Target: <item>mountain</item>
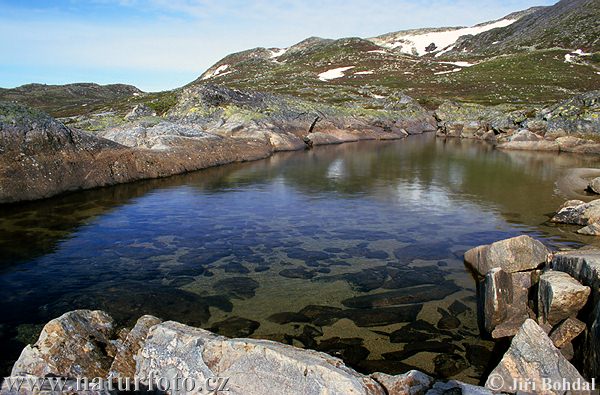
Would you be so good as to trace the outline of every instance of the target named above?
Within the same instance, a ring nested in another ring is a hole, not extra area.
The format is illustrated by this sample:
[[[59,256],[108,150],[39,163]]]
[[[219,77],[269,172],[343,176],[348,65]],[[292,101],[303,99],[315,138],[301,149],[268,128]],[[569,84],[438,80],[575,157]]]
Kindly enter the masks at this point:
[[[510,53],[533,49],[564,48],[589,53],[600,51],[600,0],[563,0],[550,7],[543,7],[532,13],[528,14],[511,24],[501,29],[491,30],[471,37],[467,37],[455,46],[453,50],[453,54],[462,53],[499,54]]]
[[[488,104],[509,103],[549,103],[591,90],[600,89],[600,64],[598,23],[600,19],[599,0],[564,0],[550,7],[536,7],[510,14],[500,19],[470,27],[454,27],[401,31],[367,39],[351,38],[332,40],[312,37],[288,48],[257,48],[227,56],[212,66],[191,84],[216,83],[236,88],[288,94],[307,99],[332,103],[371,104],[374,98],[384,97],[400,90],[414,97],[427,106],[434,107],[444,100],[451,99]]]
[[[16,102],[47,111],[54,116],[62,117],[81,114],[95,111],[119,100],[142,95],[144,93],[134,86],[122,84],[102,85],[91,83],[74,83],[76,84],[58,85],[30,84],[11,89],[0,89],[0,100]]]

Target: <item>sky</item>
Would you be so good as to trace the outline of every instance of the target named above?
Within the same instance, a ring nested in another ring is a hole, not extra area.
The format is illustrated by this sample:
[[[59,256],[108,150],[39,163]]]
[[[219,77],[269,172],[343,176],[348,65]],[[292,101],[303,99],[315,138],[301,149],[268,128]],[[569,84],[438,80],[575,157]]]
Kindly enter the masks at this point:
[[[390,32],[412,28],[446,26],[467,26],[502,17],[509,13],[537,5],[552,5],[556,0],[274,0],[241,1],[237,0],[0,0],[0,87],[9,88],[28,83],[60,84],[77,82],[116,83],[132,84],[145,91],[157,91],[177,88],[195,79],[212,65],[228,54],[255,47],[287,47],[310,36],[329,38],[354,37],[370,37]]]

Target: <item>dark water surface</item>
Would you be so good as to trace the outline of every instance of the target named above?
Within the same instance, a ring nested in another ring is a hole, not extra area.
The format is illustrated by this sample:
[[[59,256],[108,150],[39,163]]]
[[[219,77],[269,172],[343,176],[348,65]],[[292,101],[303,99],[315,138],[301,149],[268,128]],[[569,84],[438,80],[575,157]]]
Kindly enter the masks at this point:
[[[35,340],[43,323],[67,311],[79,308],[104,309],[122,324],[130,325],[141,315],[148,314],[208,328],[228,336],[246,336],[271,339],[332,353],[359,370],[398,373],[414,367],[436,375],[477,382],[493,362],[492,342],[480,340],[476,322],[475,285],[461,258],[466,248],[525,233],[542,239],[555,248],[574,246],[587,239],[572,233],[573,229],[548,225],[548,216],[565,200],[554,184],[567,168],[596,166],[591,158],[569,155],[497,151],[479,143],[454,140],[444,141],[427,134],[396,142],[367,142],[318,148],[308,152],[283,153],[262,161],[226,166],[175,177],[71,194],[45,201],[0,207],[0,352],[4,375],[24,344]]]

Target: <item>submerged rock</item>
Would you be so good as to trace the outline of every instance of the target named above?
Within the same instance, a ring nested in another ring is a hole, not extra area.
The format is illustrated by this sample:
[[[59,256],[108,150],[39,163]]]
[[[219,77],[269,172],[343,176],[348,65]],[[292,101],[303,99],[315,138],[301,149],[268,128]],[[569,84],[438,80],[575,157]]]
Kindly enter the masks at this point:
[[[534,383],[533,391],[544,391],[544,380],[549,380],[553,383],[561,383],[565,380],[570,383],[587,383],[578,371],[571,365],[554,345],[545,332],[533,320],[528,319],[522,326],[512,341],[511,345],[499,364],[490,374],[484,386],[497,392],[517,393],[519,388],[515,388],[514,383]],[[548,393],[561,393],[565,391],[557,391],[547,390]]]
[[[247,337],[253,334],[255,330],[260,327],[260,323],[255,321],[240,317],[234,317],[230,317],[222,321],[216,323],[209,329],[212,331],[224,336],[229,337]]]

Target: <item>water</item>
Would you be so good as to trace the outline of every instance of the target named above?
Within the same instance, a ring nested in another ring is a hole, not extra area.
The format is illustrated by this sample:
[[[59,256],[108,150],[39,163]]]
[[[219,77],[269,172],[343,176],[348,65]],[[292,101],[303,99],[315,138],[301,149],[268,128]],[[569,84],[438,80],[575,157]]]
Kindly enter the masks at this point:
[[[335,354],[362,372],[381,371],[397,374],[415,367],[439,377],[453,377],[476,384],[498,358],[492,342],[480,338],[476,320],[475,281],[461,258],[467,248],[520,234],[531,234],[555,248],[576,246],[591,239],[576,235],[571,227],[558,227],[547,223],[548,217],[565,199],[554,183],[570,167],[594,167],[595,161],[581,156],[497,151],[482,143],[454,140],[444,141],[427,134],[396,142],[367,142],[318,148],[308,152],[282,153],[262,161],[231,165],[180,176],[71,194],[49,200],[0,208],[0,344],[4,375],[25,343],[35,341],[44,322],[75,308],[98,308],[108,311],[121,325],[131,325],[140,315],[151,314],[231,335],[271,339]]]

